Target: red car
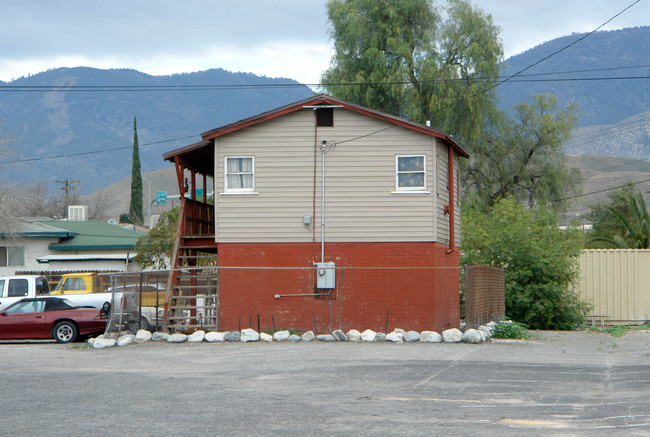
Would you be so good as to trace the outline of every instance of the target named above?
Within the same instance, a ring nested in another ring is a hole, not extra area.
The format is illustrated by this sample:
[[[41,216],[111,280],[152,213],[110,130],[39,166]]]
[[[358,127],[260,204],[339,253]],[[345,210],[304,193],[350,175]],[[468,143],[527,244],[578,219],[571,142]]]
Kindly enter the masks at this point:
[[[106,311],[97,309],[93,307],[77,307],[68,300],[62,297],[52,297],[44,296],[35,298],[26,298],[17,302],[0,312],[0,339],[45,339],[52,338],[61,343],[69,343],[83,336],[103,333],[107,322]]]

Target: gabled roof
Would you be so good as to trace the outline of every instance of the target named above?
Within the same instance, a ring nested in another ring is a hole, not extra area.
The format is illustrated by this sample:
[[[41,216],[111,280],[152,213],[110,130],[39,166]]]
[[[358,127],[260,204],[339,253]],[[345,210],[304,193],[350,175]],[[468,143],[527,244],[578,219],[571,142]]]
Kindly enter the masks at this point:
[[[67,231],[70,237],[49,245],[50,250],[132,250],[138,240],[144,233],[121,228],[117,226],[97,221],[57,221],[53,220],[45,222],[47,225]]]
[[[162,154],[164,159],[173,162],[176,156],[181,157],[185,163],[206,174],[212,174],[213,169],[209,168],[213,165],[214,152],[211,146],[213,139],[217,138],[272,119],[298,111],[310,106],[323,105],[335,105],[371,117],[428,135],[438,138],[452,147],[461,157],[469,158],[468,153],[456,141],[440,130],[385,113],[321,94],[263,113],[221,127],[202,133],[202,141]],[[207,157],[206,153],[212,155]]]

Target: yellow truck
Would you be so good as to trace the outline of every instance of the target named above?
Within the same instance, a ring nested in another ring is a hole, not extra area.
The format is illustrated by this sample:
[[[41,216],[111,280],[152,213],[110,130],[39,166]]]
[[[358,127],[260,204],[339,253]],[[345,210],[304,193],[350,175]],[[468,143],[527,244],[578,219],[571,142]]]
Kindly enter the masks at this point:
[[[54,290],[49,293],[55,295],[89,293],[105,292],[107,287],[103,283],[100,276],[92,272],[82,272],[78,273],[74,273],[64,274]]]

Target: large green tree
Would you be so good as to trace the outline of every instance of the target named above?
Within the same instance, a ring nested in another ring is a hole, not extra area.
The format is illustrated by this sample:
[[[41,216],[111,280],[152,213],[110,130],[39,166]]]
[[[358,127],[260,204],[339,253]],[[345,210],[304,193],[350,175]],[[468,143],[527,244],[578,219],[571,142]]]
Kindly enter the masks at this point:
[[[473,143],[471,157],[464,180],[465,187],[469,189],[470,199],[481,209],[488,209],[500,199],[511,195],[518,203],[530,206],[547,203],[554,211],[563,211],[568,202],[561,200],[580,191],[581,176],[579,170],[568,167],[562,145],[570,136],[573,128],[577,121],[577,108],[572,105],[562,107],[553,95],[534,95],[530,100],[515,107],[513,118],[502,112],[494,118],[482,136]]]
[[[464,216],[461,264],[484,264],[504,268],[506,316],[533,329],[572,329],[574,325],[583,323],[588,305],[581,301],[572,286],[578,275],[578,259],[582,246],[582,233],[576,229],[561,230],[551,224],[554,218],[546,208],[527,209],[510,197],[497,201],[488,212],[472,210]]]
[[[493,86],[498,79],[503,52],[499,37],[499,29],[493,22],[491,16],[474,7],[467,0],[449,0],[444,18],[430,0],[330,0],[327,4],[331,35],[335,50],[330,67],[322,76],[321,83],[330,95],[422,123],[429,119],[434,126],[468,142],[480,137],[486,120],[495,107]]]
[[[134,115],[133,127],[134,131],[133,138],[132,174],[131,181],[131,195],[130,202],[129,217],[134,224],[141,225],[144,223],[143,210],[143,192],[141,170],[141,165],[139,155],[139,148],[137,130],[136,118]]]

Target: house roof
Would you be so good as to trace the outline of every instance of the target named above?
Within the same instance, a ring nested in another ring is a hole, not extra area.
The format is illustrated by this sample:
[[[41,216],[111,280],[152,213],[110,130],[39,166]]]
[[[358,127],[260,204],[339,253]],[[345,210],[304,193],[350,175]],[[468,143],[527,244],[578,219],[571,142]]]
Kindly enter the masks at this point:
[[[17,231],[15,233],[18,237],[25,238],[70,238],[72,235],[69,231],[56,227],[48,225],[36,220],[21,220],[18,225]],[[0,232],[0,238],[7,238],[6,234]]]
[[[298,111],[310,106],[323,105],[334,105],[378,119],[437,138],[449,145],[462,157],[468,158],[469,154],[452,138],[440,130],[385,113],[321,94],[266,112],[202,133],[202,141],[168,152],[163,154],[163,159],[174,162],[175,157],[179,157],[187,167],[193,168],[204,174],[213,175],[214,151],[211,145],[214,139],[275,118]]]
[[[83,254],[79,255],[49,255],[37,258],[38,263],[61,262],[96,261],[127,261],[133,261],[136,255],[135,253],[119,253],[115,254],[91,254],[87,255]]]
[[[133,250],[138,239],[145,233],[121,228],[117,226],[95,221],[58,221],[52,220],[43,223],[45,224],[60,229],[69,234],[69,236],[58,243],[49,244],[49,250],[108,250],[112,249]]]

